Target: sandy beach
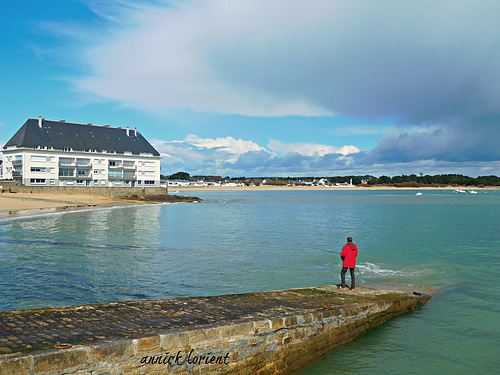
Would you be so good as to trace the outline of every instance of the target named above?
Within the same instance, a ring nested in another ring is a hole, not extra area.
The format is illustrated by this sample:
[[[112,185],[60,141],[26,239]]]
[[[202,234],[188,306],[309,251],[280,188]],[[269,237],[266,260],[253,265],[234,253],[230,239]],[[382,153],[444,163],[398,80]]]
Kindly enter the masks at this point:
[[[57,211],[72,211],[86,209],[143,204],[145,202],[134,201],[111,197],[84,195],[66,195],[44,194],[5,193],[4,193],[0,195],[0,217],[32,216]]]

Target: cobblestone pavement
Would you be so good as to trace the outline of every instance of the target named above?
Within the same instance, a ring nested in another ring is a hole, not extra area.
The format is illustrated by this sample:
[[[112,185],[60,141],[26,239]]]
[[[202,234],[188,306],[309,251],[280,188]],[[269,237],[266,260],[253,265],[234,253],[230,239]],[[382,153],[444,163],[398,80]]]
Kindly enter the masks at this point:
[[[55,308],[9,311],[0,312],[0,354],[29,351],[53,348],[56,343],[85,344],[113,338],[133,338],[176,329],[187,329],[191,326],[211,324],[223,325],[236,320],[268,317],[285,316],[289,313],[322,309],[324,305],[339,309],[343,304],[384,300],[394,298],[393,292],[379,293],[368,293],[361,288],[354,291],[338,291],[333,287],[325,287],[218,296],[130,301],[94,304]]]

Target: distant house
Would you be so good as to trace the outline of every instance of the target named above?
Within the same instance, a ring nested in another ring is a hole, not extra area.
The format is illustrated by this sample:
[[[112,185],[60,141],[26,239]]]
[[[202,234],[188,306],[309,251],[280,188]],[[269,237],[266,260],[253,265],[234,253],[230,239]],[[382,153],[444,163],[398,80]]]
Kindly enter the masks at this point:
[[[113,128],[109,126],[97,126],[90,124],[80,124],[46,120],[41,118],[28,120],[4,146],[2,170],[4,179],[13,179],[22,185],[63,186],[135,187],[160,187],[160,154],[136,129],[122,128]]]

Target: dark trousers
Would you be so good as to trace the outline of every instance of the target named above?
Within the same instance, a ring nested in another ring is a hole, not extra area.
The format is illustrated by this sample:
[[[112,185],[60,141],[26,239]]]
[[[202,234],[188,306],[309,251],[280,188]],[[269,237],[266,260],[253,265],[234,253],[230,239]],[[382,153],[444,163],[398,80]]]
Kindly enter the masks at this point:
[[[341,276],[341,285],[342,287],[346,287],[345,280],[345,275],[348,268],[346,267],[342,267]],[[355,288],[355,277],[354,268],[349,268],[351,277],[351,288]]]

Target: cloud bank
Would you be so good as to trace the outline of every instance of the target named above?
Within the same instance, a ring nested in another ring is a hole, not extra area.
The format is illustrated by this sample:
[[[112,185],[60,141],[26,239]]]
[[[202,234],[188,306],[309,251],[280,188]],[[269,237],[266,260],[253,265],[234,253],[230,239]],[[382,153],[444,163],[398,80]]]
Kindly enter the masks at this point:
[[[162,174],[169,175],[179,171],[185,171],[193,175],[210,175],[255,177],[272,176],[316,176],[363,175],[367,174],[374,175],[390,174],[390,170],[395,167],[407,174],[422,172],[427,174],[464,173],[473,176],[480,174],[485,175],[493,174],[500,169],[500,163],[443,161],[429,160],[423,161],[417,158],[400,162],[392,160],[385,161],[370,152],[363,152],[352,146],[345,146],[335,150],[331,150],[331,146],[316,144],[311,145],[303,144],[285,144],[274,141],[269,142],[268,147],[262,147],[252,141],[236,140],[231,137],[212,139],[203,139],[193,134],[180,141],[171,141],[153,140],[152,144],[162,155]],[[319,152],[314,150],[329,150],[333,152]]]
[[[377,2],[328,0],[307,1],[303,0],[194,0],[188,1],[145,3],[139,8],[123,7],[111,30],[81,54],[92,72],[74,81],[79,89],[147,110],[187,108],[196,111],[243,114],[249,116],[280,116],[284,115],[317,116],[339,115],[370,119],[390,118],[401,127],[399,131],[387,133],[364,159],[374,163],[427,161],[446,162],[483,162],[500,160],[500,125],[500,1],[430,1],[406,2],[386,0]],[[326,146],[304,156],[322,158],[337,151]],[[251,150],[240,164],[249,164],[251,154],[256,161],[263,150]],[[285,151],[275,140],[269,148]]]

